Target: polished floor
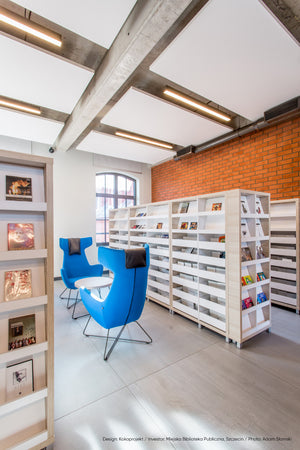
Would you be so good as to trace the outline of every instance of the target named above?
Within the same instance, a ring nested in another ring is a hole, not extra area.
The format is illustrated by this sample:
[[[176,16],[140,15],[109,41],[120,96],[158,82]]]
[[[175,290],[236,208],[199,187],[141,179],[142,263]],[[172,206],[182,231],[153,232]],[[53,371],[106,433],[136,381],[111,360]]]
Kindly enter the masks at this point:
[[[245,344],[241,350],[225,342],[224,338],[204,328],[199,329],[196,324],[177,315],[171,315],[168,310],[150,302],[146,303],[140,322],[152,336],[154,342],[149,345],[119,343],[115,348],[108,362],[103,361],[104,340],[83,336],[82,331],[87,318],[72,320],[70,311],[65,308],[66,303],[58,298],[63,286],[61,281],[55,281],[55,443],[51,448],[59,450],[138,449],[235,449],[239,450],[280,449],[298,450],[300,446],[300,317],[293,312],[272,307],[272,333],[265,332]],[[130,324],[128,332],[131,336],[139,336],[139,330],[135,324]],[[100,331],[92,324],[92,331]]]

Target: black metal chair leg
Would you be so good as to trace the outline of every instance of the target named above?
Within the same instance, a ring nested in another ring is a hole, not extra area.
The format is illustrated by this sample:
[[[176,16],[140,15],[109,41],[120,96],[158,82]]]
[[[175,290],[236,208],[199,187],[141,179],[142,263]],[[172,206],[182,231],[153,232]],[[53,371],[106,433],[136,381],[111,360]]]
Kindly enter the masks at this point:
[[[90,314],[88,313],[82,314],[75,317],[75,312],[76,306],[78,302],[79,289],[77,292],[76,299],[73,305],[72,318],[73,319],[75,320],[79,318],[88,316]]]

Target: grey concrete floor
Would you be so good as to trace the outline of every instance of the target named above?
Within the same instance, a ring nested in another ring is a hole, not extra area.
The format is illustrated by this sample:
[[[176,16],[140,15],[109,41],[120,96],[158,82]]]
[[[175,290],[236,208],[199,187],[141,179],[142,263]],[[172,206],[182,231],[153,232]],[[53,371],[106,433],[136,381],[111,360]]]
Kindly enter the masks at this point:
[[[246,449],[284,449],[295,450],[300,448],[300,317],[290,311],[272,307],[272,330],[270,334],[265,332],[249,341],[239,350],[232,344],[226,343],[224,338],[205,328],[199,329],[195,323],[176,315],[171,315],[168,310],[150,302],[146,303],[140,322],[153,338],[153,343],[149,345],[118,343],[107,363],[103,359],[104,340],[83,336],[82,331],[87,319],[71,320],[71,310],[67,310],[65,301],[59,300],[58,296],[63,288],[62,282],[56,281],[55,289],[55,442],[51,448],[57,450],[140,449]],[[129,336],[139,336],[139,329],[132,323],[127,332]],[[91,331],[100,332],[99,327],[91,323]]]

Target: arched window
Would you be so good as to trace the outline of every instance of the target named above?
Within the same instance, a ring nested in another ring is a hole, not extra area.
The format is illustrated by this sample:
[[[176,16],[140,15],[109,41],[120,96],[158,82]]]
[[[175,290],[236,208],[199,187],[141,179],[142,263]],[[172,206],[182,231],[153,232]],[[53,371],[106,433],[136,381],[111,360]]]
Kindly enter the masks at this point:
[[[101,173],[96,175],[96,243],[108,244],[109,240],[109,231],[108,227],[109,209],[113,209],[136,205],[136,180],[130,177],[116,173]]]

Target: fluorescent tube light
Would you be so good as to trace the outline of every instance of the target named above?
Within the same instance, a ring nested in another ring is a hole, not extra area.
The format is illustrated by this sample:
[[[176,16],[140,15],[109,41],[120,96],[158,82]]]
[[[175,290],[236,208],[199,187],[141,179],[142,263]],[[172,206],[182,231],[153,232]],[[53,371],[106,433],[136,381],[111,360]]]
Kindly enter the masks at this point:
[[[9,99],[3,98],[5,97],[0,97],[0,106],[2,106],[15,109],[22,111],[27,112],[34,114],[40,115],[41,113],[40,109],[32,107],[31,105],[28,105],[24,103],[19,103]]]
[[[4,8],[0,7],[0,21],[11,26],[34,36],[56,46],[61,47],[62,43],[61,37],[57,34],[38,25],[23,17],[19,16]]]
[[[130,134],[123,132],[118,131],[114,133],[116,134],[115,135],[129,139],[133,140],[160,147],[168,149],[173,149],[173,146],[172,145],[163,143],[164,142],[157,141],[140,136]]]
[[[207,106],[180,94],[175,91],[174,91],[167,88],[164,90],[164,94],[189,106],[197,109],[214,116],[222,120],[226,121],[230,121],[231,119],[230,117],[211,108]]]

